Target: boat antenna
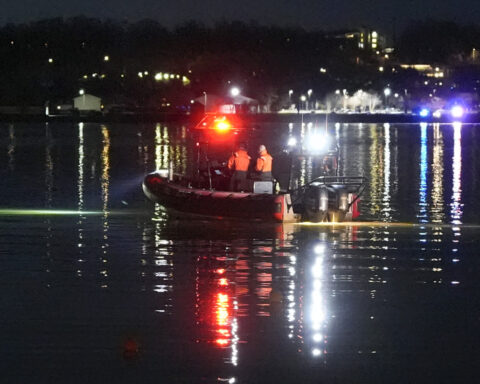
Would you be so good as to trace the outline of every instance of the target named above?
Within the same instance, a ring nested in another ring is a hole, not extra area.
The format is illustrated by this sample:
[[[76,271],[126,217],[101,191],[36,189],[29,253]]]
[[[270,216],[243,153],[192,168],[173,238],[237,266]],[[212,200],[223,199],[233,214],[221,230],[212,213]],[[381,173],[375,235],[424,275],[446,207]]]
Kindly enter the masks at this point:
[[[207,145],[207,150],[205,152],[205,158],[207,163],[207,167],[209,182],[209,188],[211,191],[212,187],[212,183],[211,170],[211,165],[210,160],[208,156],[208,143]]]

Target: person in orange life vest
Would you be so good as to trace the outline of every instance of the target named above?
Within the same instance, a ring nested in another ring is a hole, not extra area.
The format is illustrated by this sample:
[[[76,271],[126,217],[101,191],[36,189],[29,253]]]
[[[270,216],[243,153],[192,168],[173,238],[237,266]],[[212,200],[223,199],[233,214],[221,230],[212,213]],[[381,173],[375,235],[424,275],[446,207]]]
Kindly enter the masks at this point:
[[[271,155],[267,151],[265,145],[260,145],[258,152],[259,156],[257,159],[255,170],[258,172],[258,176],[259,180],[264,181],[272,181],[272,165],[273,159]]]
[[[251,159],[246,150],[244,145],[240,145],[237,151],[229,158],[228,163],[228,169],[233,171],[230,181],[229,189],[232,191],[245,191],[248,189],[247,180],[247,173]]]

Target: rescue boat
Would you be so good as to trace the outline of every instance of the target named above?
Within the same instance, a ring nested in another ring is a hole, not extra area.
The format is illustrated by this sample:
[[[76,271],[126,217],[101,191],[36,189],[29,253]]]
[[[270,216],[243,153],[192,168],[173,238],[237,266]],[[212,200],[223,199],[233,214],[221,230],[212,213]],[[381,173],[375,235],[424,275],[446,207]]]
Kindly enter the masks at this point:
[[[212,160],[204,153],[204,162],[200,161],[202,148],[197,141],[198,161],[196,174],[190,177],[173,173],[172,170],[158,170],[147,175],[144,179],[142,187],[145,194],[149,199],[163,206],[172,216],[185,217],[194,217],[208,219],[229,219],[264,222],[289,222],[310,221],[314,222],[335,221],[351,221],[359,215],[358,202],[366,184],[365,177],[338,176],[338,151],[328,151],[321,154],[321,163],[326,172],[301,187],[292,188],[291,183],[291,160],[288,171],[288,181],[282,183],[280,179],[269,181],[251,181],[251,187],[245,192],[235,192],[227,191],[228,177],[221,164]],[[222,137],[239,135],[246,132],[237,121],[220,115],[209,115],[195,127],[197,136],[208,142],[209,138],[219,132]],[[285,154],[291,158],[305,155],[291,151]]]
[[[294,193],[272,193],[269,182],[254,182],[254,192],[234,192],[209,189],[192,188],[179,180],[170,179],[163,171],[157,171],[149,174],[145,177],[143,184],[143,191],[149,199],[164,206],[173,216],[219,219],[237,219],[266,222],[297,222],[301,221],[324,222],[330,222],[351,221],[359,215],[358,204],[364,182],[363,177],[338,177],[326,176],[318,178]]]
[[[292,222],[300,220],[300,216],[294,212],[290,194],[286,193],[282,194],[264,193],[260,192],[257,187],[256,192],[234,192],[195,188],[184,186],[182,182],[171,180],[159,170],[146,176],[143,183],[143,191],[149,199],[164,206],[173,216],[224,219],[237,219],[266,222]],[[259,182],[264,184],[269,182]]]

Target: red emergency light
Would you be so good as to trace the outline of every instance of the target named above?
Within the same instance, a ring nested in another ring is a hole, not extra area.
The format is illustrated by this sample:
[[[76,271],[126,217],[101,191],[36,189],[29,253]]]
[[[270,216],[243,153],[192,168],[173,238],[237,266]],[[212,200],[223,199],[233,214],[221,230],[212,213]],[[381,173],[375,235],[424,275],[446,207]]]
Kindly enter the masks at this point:
[[[222,117],[218,118],[217,117],[214,121],[213,128],[219,133],[225,133],[231,129],[232,127],[231,123],[227,120],[225,116]]]
[[[226,132],[238,130],[243,128],[241,122],[237,117],[233,115],[218,114],[208,114],[196,125],[195,129],[200,130],[211,130],[215,131],[219,133],[226,133]]]

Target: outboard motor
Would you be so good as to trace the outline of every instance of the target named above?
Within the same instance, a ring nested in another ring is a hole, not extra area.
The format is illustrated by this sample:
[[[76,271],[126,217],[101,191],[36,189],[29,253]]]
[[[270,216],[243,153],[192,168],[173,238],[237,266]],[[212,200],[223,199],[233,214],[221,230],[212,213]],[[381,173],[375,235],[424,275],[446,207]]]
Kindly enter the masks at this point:
[[[329,221],[334,222],[340,222],[345,220],[348,214],[349,209],[348,192],[343,189],[337,189],[336,192],[336,206],[330,210],[329,215]]]
[[[304,199],[304,219],[314,222],[322,222],[328,220],[329,193],[327,187],[323,185],[310,185],[305,192]]]

